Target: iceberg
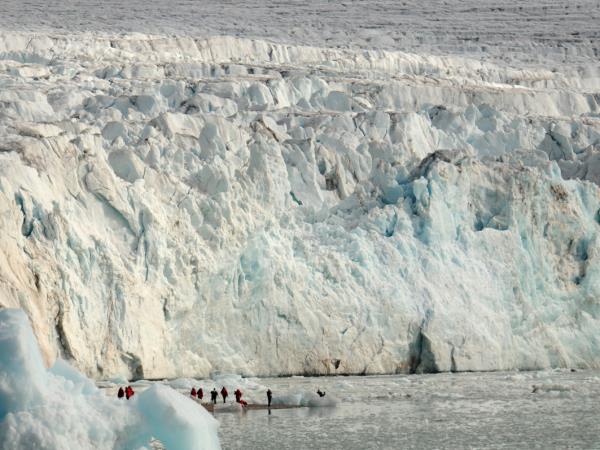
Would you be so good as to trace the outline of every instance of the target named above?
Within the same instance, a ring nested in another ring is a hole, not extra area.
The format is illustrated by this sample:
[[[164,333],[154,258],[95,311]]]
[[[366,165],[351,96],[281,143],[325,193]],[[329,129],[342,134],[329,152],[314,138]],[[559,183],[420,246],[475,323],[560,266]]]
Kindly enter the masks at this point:
[[[338,403],[338,399],[329,394],[322,397],[313,392],[308,392],[305,391],[275,396],[272,403],[274,405],[312,407],[310,408],[319,407],[335,407]]]
[[[108,449],[150,449],[150,442],[158,440],[168,448],[187,450],[220,449],[217,433],[218,423],[204,408],[170,388],[160,384],[155,384],[129,401],[106,396],[95,384],[61,359],[48,371],[44,366],[42,358],[26,314],[20,309],[0,309],[0,439],[3,449],[52,449],[79,450],[83,448]]]

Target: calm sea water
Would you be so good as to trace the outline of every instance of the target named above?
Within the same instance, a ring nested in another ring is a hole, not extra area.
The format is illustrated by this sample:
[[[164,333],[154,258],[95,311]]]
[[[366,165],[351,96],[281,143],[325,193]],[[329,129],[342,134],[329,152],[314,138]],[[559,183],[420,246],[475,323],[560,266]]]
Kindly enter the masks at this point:
[[[339,400],[336,407],[327,407],[248,411],[235,413],[216,413],[216,417],[221,423],[220,436],[223,449],[417,449],[460,449],[483,448],[506,449],[600,449],[600,371],[546,371],[518,373],[478,373],[367,377],[280,378],[256,380],[261,384],[271,388],[275,396],[307,391],[313,392],[320,388]],[[533,393],[533,385],[541,386]]]

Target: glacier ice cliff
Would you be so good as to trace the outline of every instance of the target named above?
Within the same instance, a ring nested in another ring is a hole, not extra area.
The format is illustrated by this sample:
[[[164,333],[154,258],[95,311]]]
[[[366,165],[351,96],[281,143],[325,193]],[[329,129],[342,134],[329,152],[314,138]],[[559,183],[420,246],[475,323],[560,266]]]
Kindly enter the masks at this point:
[[[234,372],[248,375],[418,372],[600,366],[600,190],[600,65],[593,58],[588,65],[504,65],[463,57],[417,55],[396,51],[320,48],[229,37],[201,39],[142,35],[36,34],[2,32],[0,44],[0,305],[26,309],[48,363],[58,355],[99,379],[121,374],[134,378],[206,376],[214,372]]]

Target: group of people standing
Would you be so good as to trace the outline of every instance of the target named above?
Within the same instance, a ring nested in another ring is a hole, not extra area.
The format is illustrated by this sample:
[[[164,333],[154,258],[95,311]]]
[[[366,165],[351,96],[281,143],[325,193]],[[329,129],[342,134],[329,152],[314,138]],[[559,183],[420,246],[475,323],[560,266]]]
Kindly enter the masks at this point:
[[[202,401],[204,393],[202,387],[198,388],[192,387],[190,394],[192,397],[197,398]],[[239,403],[243,406],[247,406],[247,402],[242,399],[243,393],[238,387],[234,392],[236,403]],[[211,397],[211,402],[216,405],[219,393],[217,391],[215,387],[210,393]],[[224,403],[226,403],[226,400],[229,394],[225,386],[223,386],[220,392]],[[271,407],[272,397],[272,392],[269,388],[267,391],[267,396],[268,406]]]
[[[124,388],[120,386],[117,394],[119,399],[125,397],[128,401],[135,393],[131,385]],[[202,402],[204,395],[202,387],[198,388],[192,387],[190,394],[192,397],[196,398]],[[236,402],[246,407],[248,403],[242,399],[243,393],[238,387],[234,393]],[[211,401],[213,404],[217,404],[218,395],[220,395],[214,387],[210,393],[211,397]],[[223,399],[224,404],[229,394],[224,385],[220,392]],[[268,407],[270,408],[272,401],[272,392],[269,388],[266,393],[267,397]],[[321,397],[326,396],[325,392],[318,389],[317,394]]]
[[[120,398],[126,397],[128,401],[134,394],[135,393],[131,386],[127,386],[124,390],[123,387],[119,387],[118,394],[117,393],[119,399]]]
[[[192,387],[190,394],[192,397],[197,398],[202,402],[204,394],[202,387],[198,388]],[[211,397],[211,401],[214,405],[217,403],[218,393],[215,387],[210,393]],[[223,403],[225,403],[228,396],[229,395],[227,389],[223,386],[221,390],[221,395],[223,398]],[[236,392],[236,399],[238,398],[238,394],[239,388]],[[241,390],[239,396],[241,399]]]

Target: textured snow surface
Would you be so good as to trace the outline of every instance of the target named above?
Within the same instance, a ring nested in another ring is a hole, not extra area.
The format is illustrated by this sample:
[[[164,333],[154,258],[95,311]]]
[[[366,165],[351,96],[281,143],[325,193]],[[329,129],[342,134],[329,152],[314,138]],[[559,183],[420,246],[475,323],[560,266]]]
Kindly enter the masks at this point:
[[[599,190],[600,174],[599,60],[552,65],[500,64],[462,57],[295,46],[231,37],[203,39],[142,35],[38,34],[0,33],[0,296],[2,304],[26,309],[48,361],[59,354],[95,377],[205,377],[218,371],[257,375],[278,374],[387,373],[417,371],[600,366]]]
[[[93,383],[62,360],[58,360],[51,370],[46,370],[29,322],[23,311],[3,308],[0,312],[0,441],[4,450],[21,449],[101,449],[124,450],[149,448],[156,438],[169,448],[187,450],[220,449],[216,420],[202,407],[167,386],[156,384],[129,401],[106,396]]]
[[[266,39],[293,44],[363,48],[381,48],[443,54],[471,54],[479,58],[489,58],[507,61],[516,59],[526,63],[556,61],[587,62],[600,57],[600,26],[600,3],[596,0],[529,0],[525,2],[513,0],[347,0],[340,2],[328,0],[229,0],[225,1],[191,0],[83,0],[68,3],[63,0],[3,0],[0,4],[0,29],[15,31],[48,32],[107,32],[131,32],[171,34],[206,37],[226,35]]]

